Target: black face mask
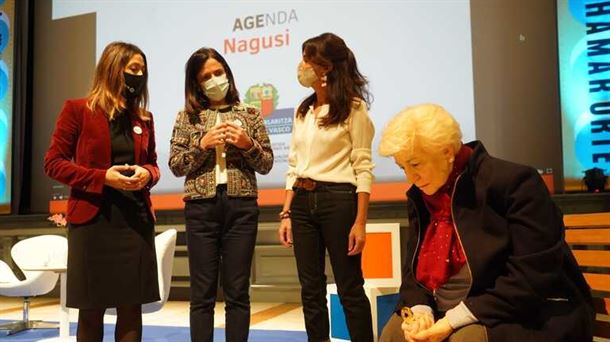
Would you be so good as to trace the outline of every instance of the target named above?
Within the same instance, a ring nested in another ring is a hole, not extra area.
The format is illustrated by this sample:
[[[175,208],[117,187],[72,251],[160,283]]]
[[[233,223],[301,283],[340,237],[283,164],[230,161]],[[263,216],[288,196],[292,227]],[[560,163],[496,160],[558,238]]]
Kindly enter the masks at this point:
[[[135,75],[124,72],[125,85],[124,96],[128,99],[132,99],[137,98],[141,94],[145,84],[145,79],[144,75]]]

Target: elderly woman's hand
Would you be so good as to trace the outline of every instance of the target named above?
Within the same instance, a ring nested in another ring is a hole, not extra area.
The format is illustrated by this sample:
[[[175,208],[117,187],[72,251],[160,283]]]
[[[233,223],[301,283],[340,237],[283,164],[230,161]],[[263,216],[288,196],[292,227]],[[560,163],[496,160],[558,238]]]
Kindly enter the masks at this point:
[[[440,342],[446,339],[453,332],[453,328],[450,325],[446,317],[440,319],[433,325],[427,329],[414,333],[410,334],[411,341],[416,342]]]
[[[414,340],[413,336],[429,328],[434,325],[434,320],[433,316],[429,313],[425,312],[421,312],[413,312],[413,317],[412,321],[408,322],[403,322],[401,325],[405,338],[406,342],[419,342],[419,340]]]

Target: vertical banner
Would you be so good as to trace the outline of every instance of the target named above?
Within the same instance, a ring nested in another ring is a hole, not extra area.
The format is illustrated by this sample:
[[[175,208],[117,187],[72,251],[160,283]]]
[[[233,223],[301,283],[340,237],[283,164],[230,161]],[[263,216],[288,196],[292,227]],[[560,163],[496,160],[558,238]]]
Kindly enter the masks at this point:
[[[557,0],[558,18],[558,37],[563,150],[563,162],[566,191],[581,191],[585,189],[583,183],[584,171],[594,168],[600,168],[606,175],[610,174],[610,1],[590,0]]]
[[[12,128],[13,96],[13,46],[14,32],[12,28],[14,20],[14,0],[0,0],[0,213],[10,213],[11,189]]]

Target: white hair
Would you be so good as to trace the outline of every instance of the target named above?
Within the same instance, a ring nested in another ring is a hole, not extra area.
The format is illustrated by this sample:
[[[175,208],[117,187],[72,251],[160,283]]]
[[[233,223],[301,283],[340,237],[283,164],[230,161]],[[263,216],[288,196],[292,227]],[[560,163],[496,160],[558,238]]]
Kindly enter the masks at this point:
[[[462,135],[461,130],[457,120],[441,106],[434,104],[421,104],[415,106],[409,107],[403,110],[394,116],[386,126],[382,134],[379,147],[379,153],[383,156],[393,156],[400,152],[411,154],[417,143],[424,150],[430,152],[441,152],[444,148],[453,147],[454,153],[460,150]]]

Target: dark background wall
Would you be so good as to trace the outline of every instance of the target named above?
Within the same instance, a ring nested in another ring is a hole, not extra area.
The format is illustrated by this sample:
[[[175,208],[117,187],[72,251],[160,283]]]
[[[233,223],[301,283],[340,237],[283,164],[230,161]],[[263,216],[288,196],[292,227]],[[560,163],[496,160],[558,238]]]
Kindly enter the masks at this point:
[[[561,144],[557,65],[556,22],[556,0],[471,0],[471,10],[476,134],[486,145],[490,153],[500,157],[540,168],[553,168],[556,189],[561,188]],[[95,66],[95,14],[86,15],[51,21],[51,1],[36,1],[34,11],[34,32],[33,143],[31,212],[48,212],[49,189],[55,184],[43,174],[42,162],[56,118],[65,99],[84,96],[89,87]]]
[[[57,116],[61,109],[64,101],[69,98],[84,97],[90,86],[96,64],[95,55],[95,32],[96,22],[94,14],[73,17],[51,21],[51,7],[52,1],[34,1],[33,92],[33,134],[32,147],[31,212],[48,212],[48,204],[50,197],[50,189],[57,183],[47,178],[43,170],[43,160]]]
[[[497,156],[541,169],[553,168],[555,191],[562,189],[562,157],[557,46],[556,0],[471,0],[471,15],[473,60],[476,137],[484,142],[489,152]]]

